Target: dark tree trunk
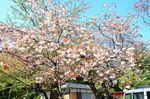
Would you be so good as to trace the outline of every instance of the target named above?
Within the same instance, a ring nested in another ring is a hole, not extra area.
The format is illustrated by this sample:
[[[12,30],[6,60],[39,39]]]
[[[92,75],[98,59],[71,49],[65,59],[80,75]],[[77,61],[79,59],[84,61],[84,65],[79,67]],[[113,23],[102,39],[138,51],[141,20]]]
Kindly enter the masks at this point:
[[[48,97],[46,93],[47,92],[41,91],[43,90],[38,90],[44,95],[45,99],[48,99]]]
[[[106,84],[108,83],[105,81],[102,83],[102,87],[103,91],[102,89],[104,95],[104,99],[112,99],[112,97],[109,91],[109,89]]]
[[[103,89],[99,90],[95,88],[95,83],[92,83],[90,82],[88,83],[91,88],[91,89],[94,94],[96,99],[112,99],[112,98],[107,87],[106,86],[104,81],[102,84],[102,88]]]
[[[50,95],[50,99],[63,99],[62,96],[62,95],[59,89],[58,83],[56,83],[52,85],[53,90],[51,91]]]
[[[45,99],[48,99],[48,96],[46,92],[41,89],[40,90],[40,86],[37,82],[35,85],[35,88],[38,95],[38,92],[42,93],[44,95]]]
[[[103,97],[99,91],[99,89],[98,91],[95,87],[95,84],[91,82],[88,83],[91,88],[91,89],[94,94],[96,99],[103,99]]]
[[[50,99],[62,99],[62,98],[57,91],[52,91],[50,94]]]

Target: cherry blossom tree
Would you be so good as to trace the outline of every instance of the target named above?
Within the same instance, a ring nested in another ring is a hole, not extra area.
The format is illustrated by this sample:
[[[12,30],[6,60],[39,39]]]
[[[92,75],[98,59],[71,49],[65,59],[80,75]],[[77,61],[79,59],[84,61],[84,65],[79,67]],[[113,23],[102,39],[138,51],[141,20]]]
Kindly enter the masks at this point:
[[[17,4],[19,4],[22,12],[21,17],[24,13],[27,18],[23,18],[28,21],[25,22],[29,22],[28,26],[25,26],[26,23],[23,25],[21,25],[26,27],[13,27],[5,25],[1,25],[1,35],[3,36],[1,39],[1,49],[3,53],[6,53],[14,56],[15,57],[27,66],[27,68],[31,68],[38,72],[34,72],[33,78],[35,78],[35,84],[36,82],[38,87],[40,82],[41,84],[46,83],[48,87],[48,89],[51,89],[51,98],[53,99],[60,95],[60,89],[58,85],[58,83],[62,83],[68,79],[63,78],[65,79],[62,80],[62,73],[68,71],[68,67],[64,67],[64,72],[62,68],[63,64],[62,63],[60,67],[57,63],[60,59],[57,54],[57,50],[62,46],[61,42],[62,42],[64,37],[70,38],[74,35],[76,35],[78,31],[76,31],[75,26],[75,22],[78,12],[84,8],[80,9],[83,2],[79,3],[80,5],[78,10],[76,7],[71,10],[69,8],[65,8],[64,4],[60,2],[53,1],[37,1],[32,0],[28,1],[29,0],[21,1],[23,0],[19,0],[17,1],[13,1]],[[71,1],[69,2],[68,0],[68,6]],[[37,22],[39,24],[34,24]],[[68,77],[71,78],[71,76]],[[2,34],[5,33],[7,34]]]
[[[142,18],[143,22],[149,25],[150,25],[150,0],[138,0],[138,1],[134,3],[134,7],[136,11],[138,13],[138,17],[139,16]]]
[[[86,0],[12,0],[14,3],[11,8],[12,12],[13,13],[9,15],[9,17],[14,19],[12,20],[13,22],[16,18],[17,23],[20,23],[22,25],[32,26],[36,26],[41,29],[46,28],[47,28],[46,25],[47,27],[45,20],[49,21],[51,20],[47,20],[47,17],[51,17],[51,19],[57,16],[57,18],[60,17],[68,17],[66,16],[75,17],[79,17],[81,13],[85,11],[88,7],[88,4],[84,1]],[[64,22],[63,20],[62,22]],[[49,24],[50,26],[50,23]]]
[[[134,16],[130,15],[130,14],[126,17],[119,16],[113,12],[109,8],[109,13],[101,12],[102,16],[98,17],[92,17],[90,21],[81,23],[75,15],[71,11],[73,10],[68,10],[63,3],[56,4],[53,2],[49,2],[48,5],[54,5],[47,8],[40,5],[42,1],[31,0],[29,1],[24,1],[30,6],[26,8],[22,6],[24,10],[28,8],[33,9],[35,14],[31,13],[32,16],[28,18],[32,24],[25,25],[19,26],[12,26],[5,24],[0,24],[0,33],[1,37],[0,44],[0,52],[9,54],[13,56],[23,63],[26,67],[35,70],[34,75],[30,75],[34,78],[34,81],[37,85],[39,89],[41,84],[46,84],[50,90],[51,94],[51,99],[61,99],[63,95],[61,90],[60,85],[67,82],[70,79],[75,79],[78,77],[82,77],[88,84],[91,88],[97,99],[104,97],[108,99],[110,95],[109,90],[110,85],[115,84],[117,78],[123,73],[125,68],[133,68],[136,64],[137,54],[137,50],[140,44],[136,40],[138,36],[137,31],[137,26],[131,22],[135,23]],[[35,21],[37,17],[38,21]],[[102,87],[96,87],[100,85]],[[44,94],[47,99],[48,97]],[[36,22],[39,24],[37,26]],[[35,16],[38,15],[38,17]]]
[[[98,17],[94,16],[96,17],[91,18],[91,19],[90,23],[86,23],[90,25],[90,29],[88,32],[92,40],[92,44],[85,44],[87,50],[83,53],[84,57],[83,58],[87,59],[85,62],[81,61],[79,62],[85,65],[77,65],[81,67],[79,70],[83,70],[80,74],[89,84],[97,99],[103,95],[107,98],[109,99],[109,89],[112,85],[116,83],[116,78],[120,76],[124,72],[125,68],[134,68],[134,67],[136,63],[137,53],[141,52],[136,49],[143,43],[135,41],[137,40],[135,39],[140,36],[137,32],[138,28],[136,24],[132,24],[132,22],[135,23],[135,16],[130,14],[126,17],[123,17],[118,15],[109,8],[108,8],[107,12],[101,12],[102,16]],[[97,89],[96,86],[100,86]],[[88,50],[91,48],[91,51]],[[79,49],[78,47],[76,50]]]

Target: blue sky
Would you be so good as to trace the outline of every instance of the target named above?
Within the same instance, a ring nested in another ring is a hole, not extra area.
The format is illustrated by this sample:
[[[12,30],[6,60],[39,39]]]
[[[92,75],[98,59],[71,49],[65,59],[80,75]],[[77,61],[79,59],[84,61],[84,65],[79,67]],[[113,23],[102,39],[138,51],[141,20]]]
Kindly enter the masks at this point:
[[[102,8],[102,4],[105,2],[107,3],[111,3],[115,2],[117,6],[117,10],[118,9],[120,14],[122,15],[126,15],[129,11],[132,12],[133,10],[133,6],[132,4],[137,0],[86,0],[88,1],[91,8],[86,12],[87,17],[88,16],[92,16],[98,13],[99,13]],[[10,0],[0,0],[0,21],[5,21],[6,16],[8,12],[9,13],[10,11],[10,5],[12,5],[12,1]],[[139,33],[143,35],[143,40],[146,41],[150,41],[150,32],[149,34],[150,27],[143,25],[145,24],[140,23],[140,28],[141,26]]]
[[[11,6],[12,2],[11,0],[0,0],[0,21],[4,21],[6,17],[7,13],[9,13],[10,9],[10,4]]]

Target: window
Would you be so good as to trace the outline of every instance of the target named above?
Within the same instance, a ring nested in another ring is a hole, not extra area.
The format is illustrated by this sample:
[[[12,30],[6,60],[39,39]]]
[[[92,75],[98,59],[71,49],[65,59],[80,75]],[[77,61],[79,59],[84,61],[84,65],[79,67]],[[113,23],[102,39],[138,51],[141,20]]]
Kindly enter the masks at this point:
[[[150,91],[147,91],[147,99],[150,99]]]
[[[133,93],[133,99],[144,99],[144,93],[143,92],[139,92],[137,93]]]
[[[127,93],[129,94],[125,94],[125,99],[132,99],[131,94],[132,93]]]

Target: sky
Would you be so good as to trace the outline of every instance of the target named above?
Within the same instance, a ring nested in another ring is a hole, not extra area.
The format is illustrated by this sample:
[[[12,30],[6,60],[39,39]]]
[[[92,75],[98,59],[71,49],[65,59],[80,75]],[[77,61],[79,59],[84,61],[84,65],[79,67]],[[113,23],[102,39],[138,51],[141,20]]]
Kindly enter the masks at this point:
[[[90,17],[95,15],[95,14],[99,13],[102,8],[103,8],[102,5],[104,2],[109,4],[112,3],[116,3],[117,8],[121,16],[122,15],[127,15],[128,12],[133,12],[133,3],[137,0],[87,0],[89,3],[90,8],[89,9],[85,14],[85,15]],[[0,0],[0,22],[3,21],[1,22],[5,22],[6,17],[9,12],[10,14],[10,6],[14,3],[10,0]],[[140,24],[140,28],[139,33],[142,34],[143,38],[142,39],[143,41],[147,42],[149,41],[150,43],[150,32],[149,34],[150,27],[147,26],[141,23]]]
[[[0,21],[4,21],[7,15],[10,11],[10,6],[12,5],[12,1],[10,0],[0,0]]]

